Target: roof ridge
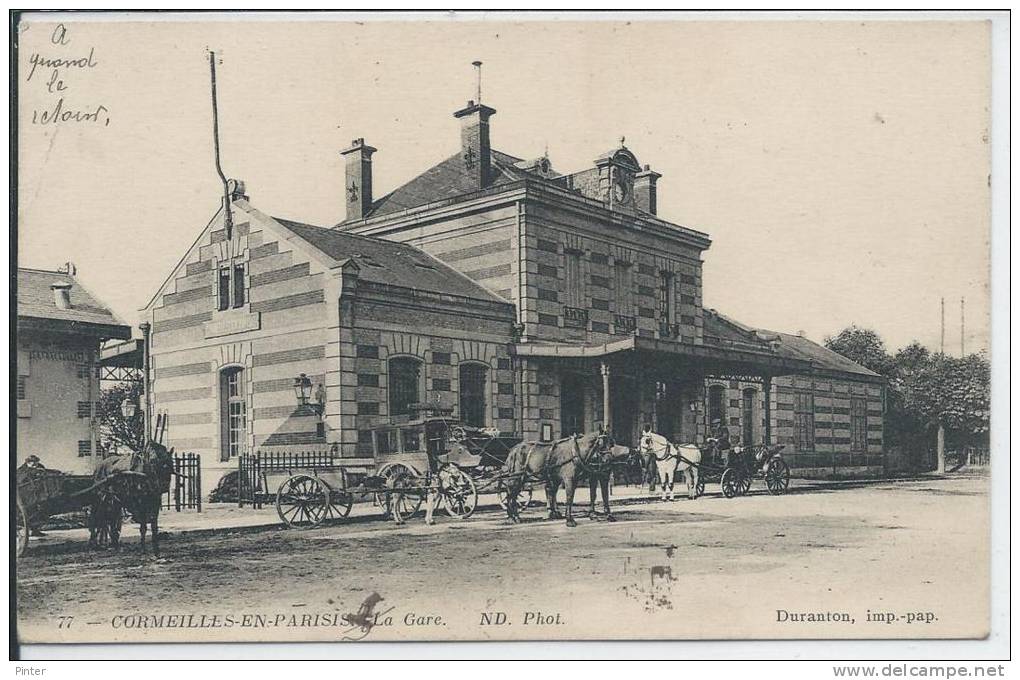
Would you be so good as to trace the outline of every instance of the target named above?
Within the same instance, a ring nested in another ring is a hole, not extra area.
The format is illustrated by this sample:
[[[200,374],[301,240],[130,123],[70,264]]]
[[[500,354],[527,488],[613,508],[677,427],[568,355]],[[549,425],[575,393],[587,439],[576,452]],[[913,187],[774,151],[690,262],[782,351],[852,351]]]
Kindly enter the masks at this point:
[[[19,266],[17,269],[21,271],[43,273],[63,275],[75,278],[74,276],[67,272],[62,272],[58,270],[40,269],[31,267],[27,267]]]

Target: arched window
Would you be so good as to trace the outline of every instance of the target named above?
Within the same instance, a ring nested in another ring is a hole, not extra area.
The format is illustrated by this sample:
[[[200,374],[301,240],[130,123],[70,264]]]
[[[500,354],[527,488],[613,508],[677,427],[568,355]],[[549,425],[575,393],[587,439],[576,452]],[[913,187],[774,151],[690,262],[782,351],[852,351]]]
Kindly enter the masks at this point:
[[[721,423],[726,426],[725,411],[725,386],[716,384],[709,387],[708,412],[709,427],[718,419]]]
[[[742,411],[741,415],[742,433],[741,443],[745,446],[755,444],[755,439],[757,410],[757,390],[750,388],[746,388],[742,394]]]
[[[464,424],[480,428],[486,426],[486,413],[487,403],[486,396],[487,374],[487,367],[481,364],[473,363],[462,363],[459,368],[459,382],[460,416]]]
[[[389,374],[388,378],[389,396],[389,412],[391,416],[398,415],[407,415],[411,413],[411,405],[420,402],[420,390],[421,360],[409,357],[397,357],[389,360]]]
[[[230,367],[220,372],[221,434],[221,460],[226,461],[243,453],[247,436],[246,427],[246,410],[244,376],[243,369],[239,367]]]

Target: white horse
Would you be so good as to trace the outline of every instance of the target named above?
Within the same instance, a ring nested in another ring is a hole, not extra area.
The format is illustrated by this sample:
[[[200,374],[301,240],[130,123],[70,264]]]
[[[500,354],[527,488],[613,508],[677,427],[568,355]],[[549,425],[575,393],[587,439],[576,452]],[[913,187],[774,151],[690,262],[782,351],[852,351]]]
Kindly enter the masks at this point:
[[[687,484],[688,496],[692,501],[696,498],[701,450],[694,444],[674,445],[664,436],[647,430],[641,437],[641,452],[654,456],[661,486],[661,501],[673,500],[673,485],[678,471],[683,475]]]

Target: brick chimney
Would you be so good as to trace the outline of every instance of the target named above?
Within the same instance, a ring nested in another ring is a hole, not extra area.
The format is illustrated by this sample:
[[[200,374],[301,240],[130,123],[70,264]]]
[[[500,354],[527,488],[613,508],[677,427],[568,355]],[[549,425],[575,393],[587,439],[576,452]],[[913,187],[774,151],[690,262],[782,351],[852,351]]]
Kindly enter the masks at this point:
[[[469,100],[466,107],[454,113],[454,117],[461,120],[461,161],[466,172],[471,175],[479,189],[488,185],[492,179],[491,170],[491,150],[489,130],[489,118],[496,113],[496,110],[482,104]]]
[[[55,304],[59,309],[66,310],[71,308],[70,292],[73,284],[61,281],[50,284],[51,289],[54,295],[54,300]]]
[[[365,217],[371,209],[372,203],[372,176],[371,155],[378,150],[366,144],[363,138],[353,139],[350,147],[340,151],[341,155],[346,157],[345,184],[344,192],[346,209],[346,217],[348,221],[361,219]]]
[[[634,200],[637,208],[651,214],[656,214],[657,210],[657,193],[656,184],[661,174],[651,170],[649,165],[644,165],[642,171],[635,175],[634,184]]]

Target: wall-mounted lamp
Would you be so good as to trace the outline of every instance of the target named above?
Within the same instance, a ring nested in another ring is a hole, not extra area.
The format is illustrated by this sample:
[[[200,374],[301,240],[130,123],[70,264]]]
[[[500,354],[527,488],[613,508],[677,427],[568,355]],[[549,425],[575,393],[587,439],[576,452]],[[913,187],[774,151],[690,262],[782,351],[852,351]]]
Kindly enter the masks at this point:
[[[293,385],[297,401],[300,406],[304,406],[309,403],[312,393],[312,383],[306,374],[302,373],[294,379]]]
[[[132,419],[135,415],[137,411],[137,404],[132,400],[125,398],[121,403],[120,410],[123,417],[128,420]]]

